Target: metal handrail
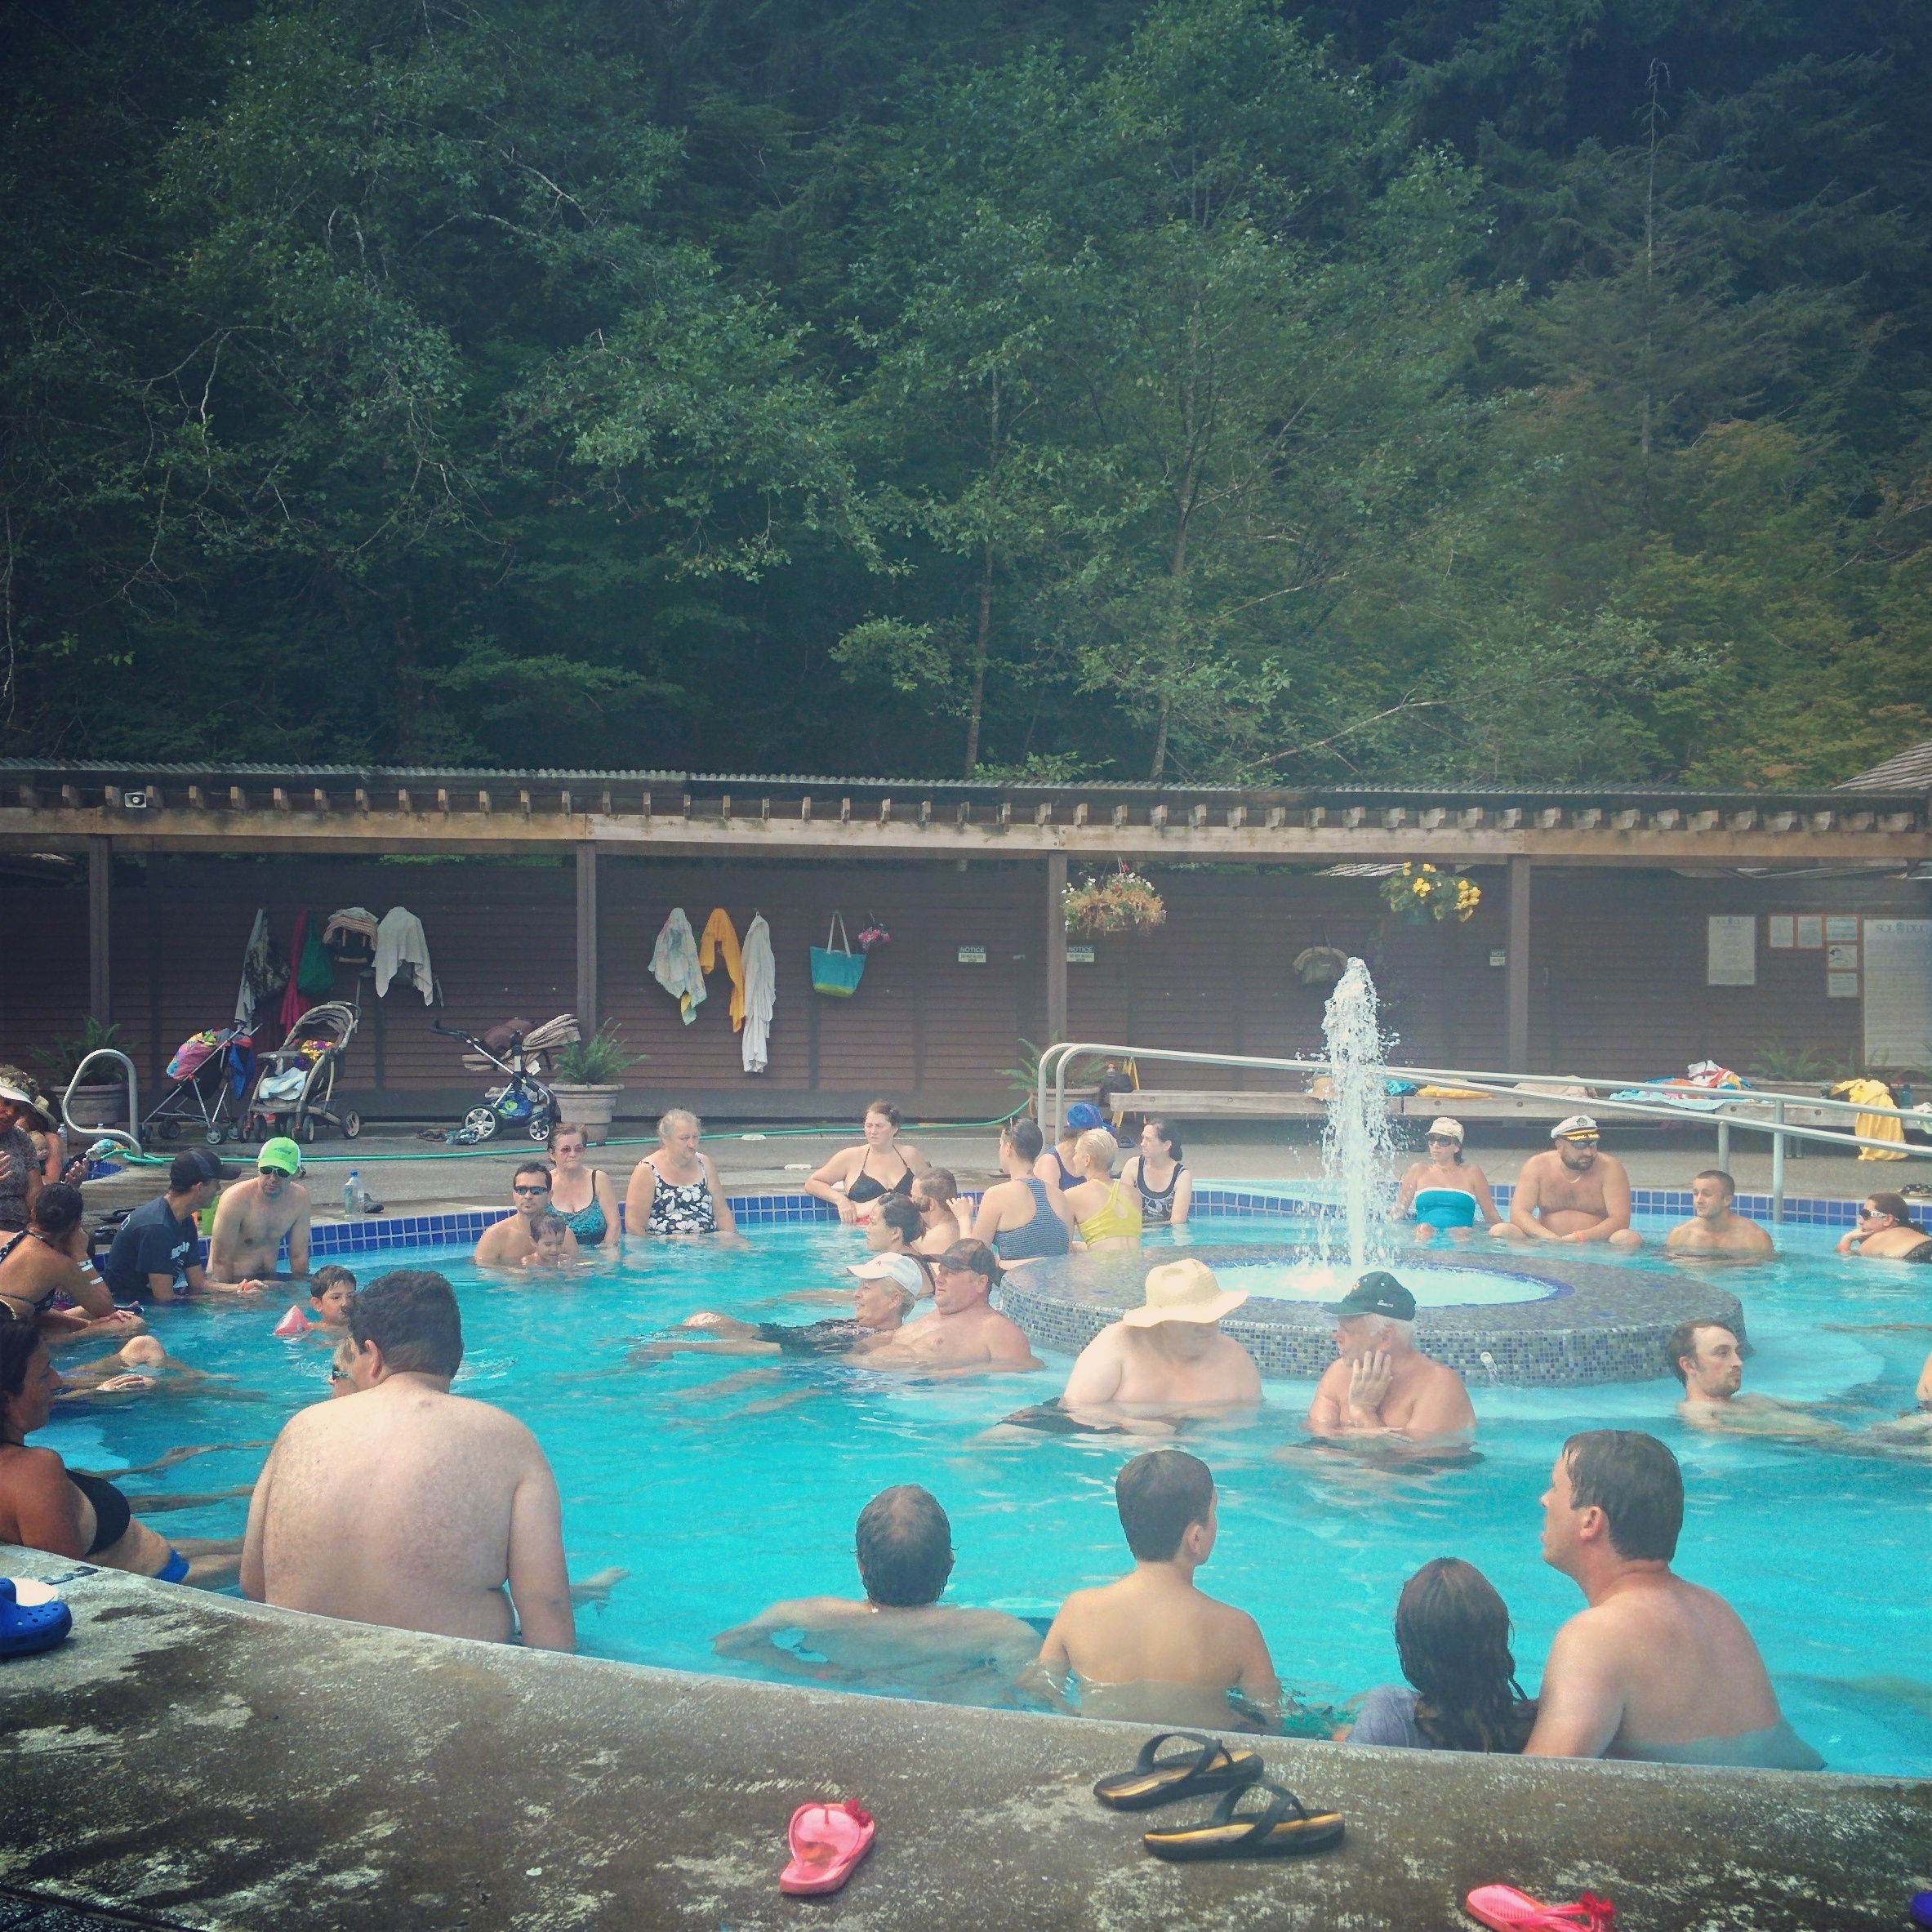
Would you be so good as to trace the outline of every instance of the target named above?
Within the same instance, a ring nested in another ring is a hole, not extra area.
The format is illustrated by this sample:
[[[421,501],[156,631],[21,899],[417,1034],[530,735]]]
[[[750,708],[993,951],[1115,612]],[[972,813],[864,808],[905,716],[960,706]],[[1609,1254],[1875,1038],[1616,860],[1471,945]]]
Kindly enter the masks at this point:
[[[119,1062],[126,1071],[128,1101],[128,1118],[131,1128],[137,1129],[140,1119],[138,1099],[138,1077],[133,1062],[126,1053],[109,1047],[89,1052],[78,1066],[60,1100],[61,1115],[66,1130],[77,1137],[92,1135],[95,1145],[105,1140],[119,1142],[136,1155],[143,1151],[136,1133],[103,1127],[85,1127],[73,1120],[69,1105],[76,1090],[83,1084],[82,1076],[95,1058],[104,1058]]]
[[[1932,1148],[1787,1124],[1784,1114],[1789,1102],[1860,1115],[1888,1111],[1879,1107],[1751,1090],[1698,1090],[1698,1097],[1718,1102],[1717,1107],[1689,1108],[1592,1097],[1591,1106],[1623,1115],[1682,1124],[1688,1119],[1708,1118],[1716,1128],[1725,1153],[1731,1125],[1767,1133],[1772,1140],[1772,1216],[1774,1224],[1783,1221],[1785,1140],[1791,1137],[1835,1147],[1872,1148],[1908,1158],[1932,1159]],[[1038,1114],[1043,1133],[1048,1131],[1048,1084],[1049,1062],[1054,1076],[1051,1129],[1056,1132],[1066,1115],[1066,1070],[1076,1055],[1097,1053],[1186,1064],[1220,1065],[1269,1071],[1323,1072],[1332,1071],[1329,1060],[1319,1058],[1275,1058],[1131,1046],[1115,1043],[1072,1041],[1052,1044],[1040,1056],[1038,1071]],[[1460,1084],[1499,1097],[1512,1097],[1520,1086],[1556,1084],[1592,1088],[1661,1088],[1661,1083],[1565,1075],[1513,1074],[1406,1066],[1386,1070],[1436,1083]],[[1725,1110],[1770,1104],[1771,1118],[1742,1116]]]

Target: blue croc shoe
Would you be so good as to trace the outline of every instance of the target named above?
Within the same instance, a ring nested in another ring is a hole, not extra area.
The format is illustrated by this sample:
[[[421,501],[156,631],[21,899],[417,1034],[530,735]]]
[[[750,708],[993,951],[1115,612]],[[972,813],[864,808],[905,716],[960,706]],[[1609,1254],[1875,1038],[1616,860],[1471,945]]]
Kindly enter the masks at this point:
[[[14,1579],[0,1578],[0,1658],[26,1655],[49,1649],[65,1640],[72,1628],[73,1617],[69,1606],[57,1599],[47,1604],[29,1606],[19,1604]]]

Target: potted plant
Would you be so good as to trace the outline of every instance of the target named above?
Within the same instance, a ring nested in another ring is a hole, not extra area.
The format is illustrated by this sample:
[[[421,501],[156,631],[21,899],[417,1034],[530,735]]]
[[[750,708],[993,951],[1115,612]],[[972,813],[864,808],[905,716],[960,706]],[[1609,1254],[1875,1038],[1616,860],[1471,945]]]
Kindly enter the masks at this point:
[[[96,1050],[118,1047],[118,1024],[105,1024],[91,1015],[85,1017],[79,1036],[71,1039],[55,1035],[48,1044],[33,1050],[29,1057],[47,1083],[58,1125],[61,1102],[69,1082],[83,1062]],[[122,1124],[126,1116],[127,1089],[125,1079],[111,1063],[102,1062],[93,1070],[88,1083],[75,1090],[68,1106],[74,1123],[83,1128]]]
[[[1472,916],[1480,900],[1480,890],[1471,879],[1442,871],[1431,863],[1409,861],[1383,879],[1381,889],[1386,905],[1405,923],[1424,926],[1431,921],[1464,923]]]
[[[590,1039],[568,1044],[554,1053],[550,1088],[557,1102],[559,1118],[582,1124],[589,1142],[601,1143],[608,1138],[617,1097],[623,1091],[623,1073],[648,1056],[627,1053],[614,1022],[607,1021]]]
[[[1065,888],[1063,901],[1066,931],[1087,934],[1115,934],[1149,928],[1165,921],[1165,903],[1152,884],[1120,862],[1115,872],[1090,876]]]

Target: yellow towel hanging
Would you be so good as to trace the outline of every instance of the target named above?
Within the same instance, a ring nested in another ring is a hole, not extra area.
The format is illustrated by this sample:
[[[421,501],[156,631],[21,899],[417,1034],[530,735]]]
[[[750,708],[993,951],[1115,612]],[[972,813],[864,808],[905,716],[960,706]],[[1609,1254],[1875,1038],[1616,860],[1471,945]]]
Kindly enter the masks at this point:
[[[710,915],[700,940],[699,962],[701,971],[707,974],[714,970],[718,950],[722,949],[724,966],[730,977],[732,990],[728,1009],[733,1032],[742,1030],[746,1010],[744,975],[739,942],[731,919],[724,909],[716,908]]]

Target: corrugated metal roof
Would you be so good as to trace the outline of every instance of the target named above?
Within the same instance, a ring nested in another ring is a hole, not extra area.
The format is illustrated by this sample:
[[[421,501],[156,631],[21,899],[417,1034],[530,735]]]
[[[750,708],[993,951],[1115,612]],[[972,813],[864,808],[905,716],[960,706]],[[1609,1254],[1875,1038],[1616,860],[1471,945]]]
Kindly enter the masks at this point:
[[[1876,766],[1843,782],[1836,789],[1867,791],[1932,791],[1932,740],[1928,740],[1899,753]]]

